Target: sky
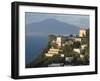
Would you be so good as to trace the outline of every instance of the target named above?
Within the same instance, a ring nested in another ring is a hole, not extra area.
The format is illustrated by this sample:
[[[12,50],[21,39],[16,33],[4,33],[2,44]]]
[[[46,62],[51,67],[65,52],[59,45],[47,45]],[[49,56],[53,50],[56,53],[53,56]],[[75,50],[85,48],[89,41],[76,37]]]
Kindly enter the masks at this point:
[[[89,15],[84,15],[84,14],[82,15],[76,14],[77,15],[73,14],[59,14],[47,13],[43,13],[29,12],[25,12],[26,24],[35,23],[40,22],[47,19],[55,19],[61,22],[68,23],[74,25],[78,27],[85,28],[89,28]]]

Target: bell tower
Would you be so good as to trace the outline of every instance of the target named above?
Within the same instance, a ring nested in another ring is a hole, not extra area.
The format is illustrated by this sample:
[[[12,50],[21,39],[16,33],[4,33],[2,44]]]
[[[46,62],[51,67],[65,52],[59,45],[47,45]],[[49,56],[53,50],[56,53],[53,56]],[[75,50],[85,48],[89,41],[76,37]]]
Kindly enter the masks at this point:
[[[81,28],[79,34],[80,37],[85,37],[86,35],[86,29],[85,28]]]

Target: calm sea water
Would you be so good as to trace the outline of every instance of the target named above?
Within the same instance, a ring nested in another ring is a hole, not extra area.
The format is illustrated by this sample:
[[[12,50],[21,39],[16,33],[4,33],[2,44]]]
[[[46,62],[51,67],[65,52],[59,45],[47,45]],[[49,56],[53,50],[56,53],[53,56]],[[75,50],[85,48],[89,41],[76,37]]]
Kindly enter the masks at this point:
[[[43,36],[26,36],[25,43],[25,60],[26,64],[28,64],[33,61],[35,60],[33,59],[36,59],[40,53],[42,49],[43,49],[47,46],[48,38],[49,37]]]

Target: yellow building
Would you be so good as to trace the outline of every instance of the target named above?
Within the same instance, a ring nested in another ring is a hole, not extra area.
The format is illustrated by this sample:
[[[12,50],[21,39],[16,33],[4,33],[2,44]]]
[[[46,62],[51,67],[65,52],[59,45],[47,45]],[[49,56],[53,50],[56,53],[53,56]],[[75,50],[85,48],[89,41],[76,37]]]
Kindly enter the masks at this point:
[[[80,31],[79,36],[81,37],[85,37],[86,35],[86,29],[85,28],[81,28]]]

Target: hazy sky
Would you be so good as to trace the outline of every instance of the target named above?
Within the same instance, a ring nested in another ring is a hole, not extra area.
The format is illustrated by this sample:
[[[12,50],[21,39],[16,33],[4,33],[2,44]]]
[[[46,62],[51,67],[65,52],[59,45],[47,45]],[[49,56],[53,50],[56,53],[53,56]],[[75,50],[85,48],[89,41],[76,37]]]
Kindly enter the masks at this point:
[[[44,13],[37,13],[29,12],[25,12],[26,24],[35,23],[36,22],[40,22],[47,19],[55,19],[65,23],[68,23],[76,26],[79,27],[89,28],[89,15],[79,15],[65,14],[58,14]]]

